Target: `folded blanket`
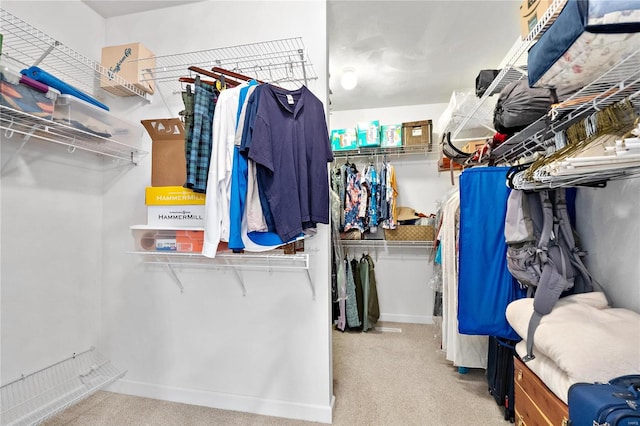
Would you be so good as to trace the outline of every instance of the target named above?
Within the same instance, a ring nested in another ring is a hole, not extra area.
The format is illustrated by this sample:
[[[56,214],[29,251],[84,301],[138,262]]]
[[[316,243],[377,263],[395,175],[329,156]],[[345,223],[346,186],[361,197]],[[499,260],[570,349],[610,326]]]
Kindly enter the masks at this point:
[[[564,371],[571,382],[605,382],[615,377],[627,374],[640,374],[640,314],[627,309],[617,308],[609,308],[604,294],[596,292],[581,294],[577,294],[560,299],[551,313],[543,317],[536,331],[535,338],[534,353],[544,355],[555,363],[560,370]],[[533,298],[527,298],[511,302],[507,308],[506,315],[509,323],[520,336],[526,337],[530,317],[533,311]]]
[[[63,81],[41,69],[38,67],[33,66],[20,72],[20,73],[32,79],[45,84],[58,90],[64,94],[69,94],[106,110],[109,111],[109,107],[108,107],[87,94]]]

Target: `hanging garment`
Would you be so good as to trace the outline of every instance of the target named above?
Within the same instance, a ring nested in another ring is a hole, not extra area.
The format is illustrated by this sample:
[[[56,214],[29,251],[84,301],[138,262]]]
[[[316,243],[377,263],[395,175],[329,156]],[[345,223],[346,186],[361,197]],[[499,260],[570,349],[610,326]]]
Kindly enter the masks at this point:
[[[387,172],[386,163],[384,163],[379,173],[380,177],[380,189],[378,197],[378,202],[377,211],[378,221],[379,225],[383,225],[384,221],[388,219],[388,204],[386,200],[387,186]]]
[[[350,261],[354,279],[356,300],[356,303],[358,311],[358,316],[361,327],[364,322],[364,297],[363,288],[360,270],[360,265],[358,260],[354,258]]]
[[[344,229],[344,187],[343,170],[341,166],[338,166],[331,169],[331,185],[332,189],[338,196],[338,206],[340,213],[338,217],[338,230],[342,232]]]
[[[464,170],[460,177],[460,210],[458,312],[459,332],[463,334],[480,335],[488,335],[516,341],[519,337],[508,323],[505,314],[507,305],[512,301],[526,296],[526,291],[521,289],[508,270],[506,257],[507,247],[504,236],[504,231],[507,200],[511,191],[505,184],[508,167],[478,167]]]
[[[247,197],[247,213],[248,229],[251,236],[253,232],[264,232],[275,233],[275,225],[268,202],[267,195],[258,183],[259,176],[257,170],[257,165],[253,159],[248,158],[248,171],[247,178],[248,182]],[[246,103],[243,133],[240,142],[240,151],[248,157],[248,153],[250,149],[260,97],[263,86],[257,86],[250,95]]]
[[[377,284],[375,276],[375,266],[372,258],[368,254],[364,256],[368,266],[368,278],[369,282],[368,291],[368,321],[371,328],[375,327],[375,324],[378,322],[380,314],[379,302],[377,290]]]
[[[463,335],[458,332],[457,307],[458,281],[457,262],[458,264],[457,241],[458,213],[460,198],[457,191],[445,204],[441,236],[443,277],[443,301],[442,346],[446,353],[446,359],[453,362],[455,366],[474,368],[486,368],[488,348],[488,337],[482,336]]]
[[[386,218],[382,224],[382,227],[386,229],[395,229],[397,226],[397,222],[396,199],[398,195],[395,168],[388,162],[385,167],[386,171],[386,190],[384,195],[385,199],[384,207],[385,205],[387,210],[385,213]]]
[[[200,82],[198,78],[195,83],[195,93],[193,99],[193,124],[187,133],[191,138],[185,145],[186,169],[186,181],[184,186],[191,189],[195,192],[205,193],[207,189],[207,179],[209,170],[212,147],[212,123],[217,97],[213,87],[207,84]]]
[[[262,179],[276,227],[276,231],[283,241],[288,241],[300,235],[305,229],[314,228],[317,223],[329,224],[329,184],[327,163],[333,161],[333,155],[330,144],[322,102],[304,86],[294,91],[289,91],[265,84],[262,90],[255,123],[249,155],[258,165],[258,176],[262,175]]]
[[[336,261],[336,257],[335,250],[332,250],[331,259],[331,308],[332,323],[337,325],[340,313],[338,301],[339,303],[338,277],[337,279],[338,271],[338,266]]]
[[[194,99],[195,95],[191,88],[191,85],[187,85],[186,91],[181,92],[181,95],[185,109],[179,112],[179,116],[183,119],[185,130],[184,136],[185,142],[185,155],[187,162],[189,159],[189,152],[191,148],[190,146],[192,139],[192,134],[194,118]]]
[[[216,113],[213,118],[213,137],[207,185],[205,204],[205,217],[203,255],[209,257],[215,257],[219,241],[228,241],[230,222],[229,212],[233,151],[237,118],[237,114],[241,85],[231,89],[226,89],[220,93],[216,106]]]
[[[332,242],[332,254],[335,259],[336,267],[337,300],[338,308],[338,316],[336,326],[338,330],[344,331],[346,327],[346,320],[345,303],[347,296],[347,292],[346,288],[347,284],[345,266],[343,259],[343,253],[339,238],[338,219],[342,213],[340,206],[340,202],[338,194],[332,190],[330,194],[332,227],[331,226]]]
[[[258,84],[253,80],[247,86],[240,89],[233,152],[233,164],[231,177],[230,206],[229,212],[230,218],[228,247],[234,251],[239,251],[245,248],[242,239],[241,231],[247,195],[248,175],[248,164],[246,156],[241,153],[240,148],[240,142],[243,134],[244,124],[238,121],[241,116],[243,111],[246,111],[246,99],[250,89],[254,88]]]
[[[339,315],[338,317],[337,328],[342,331],[346,330],[347,318],[346,308],[347,292],[347,273],[345,269],[345,262],[339,260],[337,271],[338,301]]]
[[[372,328],[372,326],[369,321],[369,304],[370,290],[369,265],[363,254],[362,258],[359,262],[359,268],[363,292],[363,326],[362,331],[366,331]]]
[[[346,272],[346,284],[347,295],[345,304],[347,324],[349,328],[356,328],[361,326],[358,310],[356,292],[356,288],[353,271],[349,260],[345,259],[343,262]]]
[[[347,179],[345,187],[345,218],[344,231],[357,230],[363,232],[364,228],[360,214],[361,184],[360,186],[360,175],[355,168],[348,167],[347,172]]]
[[[370,191],[370,199],[368,207],[368,215],[369,223],[368,223],[370,232],[373,233],[377,232],[378,220],[378,207],[379,199],[378,184],[378,180],[377,173],[374,167],[371,165],[366,167],[365,174],[365,178],[369,185]]]

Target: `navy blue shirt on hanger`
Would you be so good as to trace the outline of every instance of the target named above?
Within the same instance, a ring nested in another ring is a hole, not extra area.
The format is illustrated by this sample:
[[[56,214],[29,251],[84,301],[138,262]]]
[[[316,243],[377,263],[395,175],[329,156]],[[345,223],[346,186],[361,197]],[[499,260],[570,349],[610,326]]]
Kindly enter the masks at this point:
[[[263,175],[259,183],[264,183],[264,190],[267,196],[275,222],[277,232],[283,241],[288,241],[297,236],[305,229],[312,227],[317,223],[329,223],[329,190],[327,162],[333,161],[323,105],[321,101],[304,86],[294,91],[289,91],[266,84],[262,89],[254,126],[249,158],[256,162],[259,172]]]

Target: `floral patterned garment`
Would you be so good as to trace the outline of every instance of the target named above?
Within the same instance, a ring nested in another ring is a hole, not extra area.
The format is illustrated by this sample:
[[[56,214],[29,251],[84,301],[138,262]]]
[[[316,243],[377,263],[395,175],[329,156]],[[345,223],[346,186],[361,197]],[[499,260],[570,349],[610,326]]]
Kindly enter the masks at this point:
[[[359,172],[353,168],[349,168],[347,171],[347,176],[345,188],[345,220],[344,231],[347,231],[357,229],[364,233],[364,227],[362,219],[360,216],[361,188],[361,177]]]

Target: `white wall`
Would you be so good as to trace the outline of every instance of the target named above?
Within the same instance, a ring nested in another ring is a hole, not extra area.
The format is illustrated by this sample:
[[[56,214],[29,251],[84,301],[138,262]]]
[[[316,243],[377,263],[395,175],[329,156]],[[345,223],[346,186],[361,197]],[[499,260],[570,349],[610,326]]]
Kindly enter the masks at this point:
[[[104,241],[103,332],[100,344],[116,364],[124,366],[130,371],[112,388],[121,392],[223,408],[327,422],[331,421],[332,397],[328,226],[320,225],[318,234],[306,242],[306,250],[311,256],[310,274],[317,293],[314,301],[304,272],[241,271],[248,292],[244,298],[233,271],[185,268],[177,271],[186,290],[181,294],[167,270],[145,267],[136,256],[124,254],[133,247],[129,225],[145,223],[144,187],[150,183],[149,161],[111,186],[104,198]],[[114,45],[139,40],[158,55],[162,55],[301,36],[319,79],[308,86],[326,104],[326,57],[325,2],[258,2],[204,2],[107,20],[107,45]],[[157,93],[149,106],[128,106],[128,115],[134,120],[174,116],[183,108],[180,96],[160,88],[169,109]],[[126,215],[122,214],[122,205],[128,206]]]
[[[434,291],[429,284],[432,273],[431,251],[418,248],[386,247],[388,248],[368,248],[369,251],[377,261],[375,270],[382,321],[388,321],[418,323],[432,323]],[[395,166],[398,186],[398,206],[407,206],[425,214],[436,213],[439,203],[451,187],[449,173],[439,173],[437,166],[437,137],[434,133],[434,154],[388,156],[388,160]],[[379,120],[381,125],[430,119],[435,123],[448,104],[426,104],[420,105],[358,110],[334,111],[330,113],[330,127],[334,129],[352,127],[361,121]],[[367,157],[349,157],[349,161],[366,163]],[[360,251],[350,248],[348,253],[360,256]]]
[[[640,210],[640,178],[609,182],[605,188],[598,189],[590,188],[579,188],[576,201],[577,221],[577,230],[583,246],[588,252],[585,262],[592,275],[604,289],[613,306],[630,309],[640,313],[640,231],[640,222],[638,214]]]
[[[102,173],[95,171],[103,165],[99,157],[79,150],[70,154],[64,146],[31,139],[13,161],[7,163],[20,146],[23,137],[16,134],[12,137],[3,131],[1,137],[2,172],[1,176],[2,222],[1,293],[2,297],[0,337],[2,341],[0,381],[3,384],[96,345],[99,339],[102,262],[102,223],[104,180]],[[23,2],[2,1],[2,8],[30,22],[57,39],[70,44],[85,55],[98,55],[104,39],[104,21],[81,3]]]
[[[144,266],[139,257],[125,253],[134,247],[129,225],[145,223],[144,187],[150,184],[150,154],[136,167],[98,172],[86,171],[83,164],[97,161],[93,155],[77,155],[71,168],[61,164],[67,148],[42,143],[26,149],[2,183],[2,383],[94,345],[115,365],[129,372],[110,389],[115,391],[209,406],[330,423],[333,405],[329,273],[329,227],[320,224],[318,234],[305,243],[311,257],[309,274],[317,295],[314,301],[305,272],[241,272],[248,293],[243,297],[234,273],[228,270],[177,268],[185,288],[182,294],[166,270]],[[319,79],[308,86],[327,105],[326,6],[324,0],[300,2],[205,2],[104,20],[80,2],[3,2],[3,7],[98,62],[102,46],[138,41],[160,55],[301,36]],[[180,96],[160,90],[169,107],[157,93],[149,104],[138,98],[117,99],[102,92],[114,114],[133,120],[175,116],[182,107]],[[3,155],[16,148],[2,140]],[[142,146],[150,150],[150,138],[144,134]]]

